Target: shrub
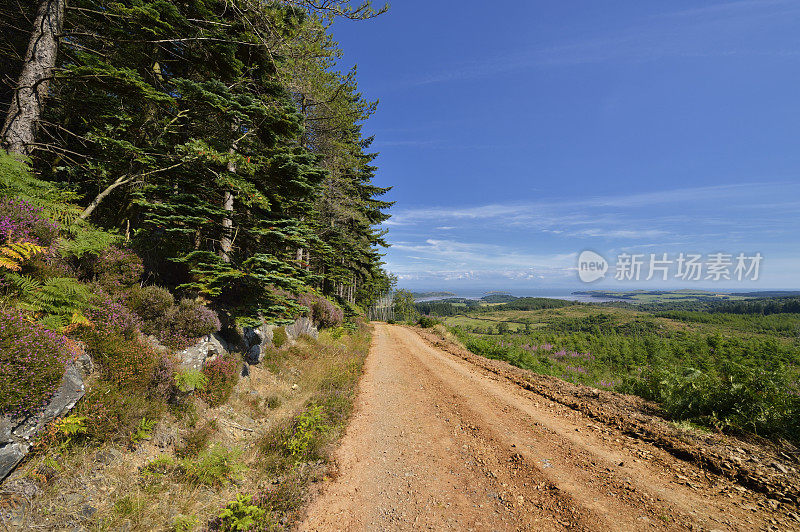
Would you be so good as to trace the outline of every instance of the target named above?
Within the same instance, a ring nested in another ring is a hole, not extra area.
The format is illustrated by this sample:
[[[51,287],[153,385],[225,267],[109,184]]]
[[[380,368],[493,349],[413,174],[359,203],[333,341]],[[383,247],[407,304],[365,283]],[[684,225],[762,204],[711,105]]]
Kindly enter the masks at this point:
[[[301,413],[273,428],[261,441],[261,451],[266,454],[277,454],[296,462],[313,459],[320,456],[322,443],[320,436],[327,430],[324,418],[323,407],[319,405],[309,407]]]
[[[328,299],[320,295],[311,292],[307,292],[300,295],[297,302],[309,309],[309,316],[319,327],[324,328],[335,327],[341,325],[344,319],[344,311]]]
[[[284,327],[274,328],[273,332],[272,343],[276,348],[280,348],[285,345],[288,340],[288,336]]]
[[[113,298],[100,288],[95,285],[95,292],[90,299],[90,306],[86,311],[86,316],[93,324],[97,334],[112,334],[128,338],[134,337],[141,326],[141,320],[129,308]]]
[[[214,486],[221,486],[238,479],[243,466],[237,462],[242,452],[236,448],[231,449],[221,446],[215,445],[192,460],[187,457],[181,463],[185,478],[188,482],[201,485]]]
[[[225,403],[230,397],[238,377],[240,365],[240,361],[235,355],[227,354],[218,357],[204,366],[203,370],[203,374],[207,377],[208,381],[205,389],[198,395],[211,406],[216,406]]]
[[[105,288],[113,292],[129,287],[138,283],[144,270],[143,264],[140,258],[130,250],[122,249],[114,246],[105,249],[96,257],[94,269],[98,282]]]
[[[211,524],[211,529],[227,532],[247,531],[257,529],[261,529],[268,525],[267,520],[269,517],[269,513],[258,505],[253,503],[253,497],[249,495],[238,494],[235,500],[231,501],[219,515],[217,520]]]
[[[432,317],[425,315],[421,315],[418,319],[418,324],[423,328],[430,328],[438,324],[439,322],[438,320]]]
[[[171,318],[175,331],[185,337],[193,339],[212,334],[220,330],[221,326],[218,316],[214,311],[194,301],[187,299],[183,299],[172,314]]]
[[[121,388],[144,392],[154,380],[155,372],[160,359],[150,346],[144,344],[137,338],[130,338],[121,335],[115,331],[98,328],[85,337],[87,348],[99,367],[103,378]]]
[[[174,305],[174,298],[168,290],[159,286],[151,285],[133,291],[129,300],[129,305],[145,323],[145,332],[149,334],[154,334],[147,328],[152,326],[157,321],[164,317]]]
[[[175,349],[182,349],[192,345],[197,338],[220,331],[221,325],[216,313],[212,310],[192,300],[184,299],[177,306],[171,293],[163,287],[149,286],[133,292],[129,304],[143,321],[142,331],[147,334],[151,334],[164,344]]]
[[[184,443],[176,448],[175,453],[180,458],[184,458],[192,456],[197,456],[207,448],[210,438],[218,429],[216,420],[212,420],[200,427],[193,429],[184,439]]]
[[[74,355],[64,337],[35,323],[26,320],[22,313],[16,310],[0,309],[0,413],[15,415],[26,415],[36,410],[45,404],[60,383],[67,360]]]
[[[23,241],[47,247],[55,241],[59,234],[59,225],[54,221],[43,214],[43,209],[21,199],[17,198],[1,198],[0,203],[0,242],[16,242]]]
[[[133,393],[129,390],[123,390],[107,382],[96,382],[89,390],[85,398],[79,405],[79,413],[87,418],[86,426],[87,430],[86,436],[90,440],[99,443],[113,441],[125,444],[129,442],[131,433],[136,430],[142,418],[159,419],[164,409],[164,402],[155,401],[145,393]]]

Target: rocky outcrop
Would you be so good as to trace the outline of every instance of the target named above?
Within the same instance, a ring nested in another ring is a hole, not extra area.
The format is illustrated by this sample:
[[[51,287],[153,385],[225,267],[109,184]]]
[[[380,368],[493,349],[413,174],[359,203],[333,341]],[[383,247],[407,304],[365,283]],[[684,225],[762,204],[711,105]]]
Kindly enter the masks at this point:
[[[32,415],[22,418],[11,418],[7,416],[0,418],[0,480],[5,479],[8,475],[22,460],[27,454],[34,438],[48,423],[70,411],[85,394],[85,380],[91,372],[93,364],[89,356],[85,352],[75,360],[68,363],[60,385],[44,409]]]
[[[221,355],[228,353],[229,349],[228,345],[218,332],[201,338],[198,343],[188,348],[177,353],[180,361],[179,366],[179,370],[201,370],[205,364],[212,361]]]
[[[306,336],[317,339],[319,334],[317,329],[311,319],[306,317],[300,317],[292,323],[283,327],[271,324],[263,324],[257,327],[244,327],[241,334],[242,342],[242,347],[245,361],[250,364],[257,364],[261,361],[268,348],[274,347],[274,338],[276,329],[282,329],[286,336],[286,340],[290,344],[294,343],[299,337]]]

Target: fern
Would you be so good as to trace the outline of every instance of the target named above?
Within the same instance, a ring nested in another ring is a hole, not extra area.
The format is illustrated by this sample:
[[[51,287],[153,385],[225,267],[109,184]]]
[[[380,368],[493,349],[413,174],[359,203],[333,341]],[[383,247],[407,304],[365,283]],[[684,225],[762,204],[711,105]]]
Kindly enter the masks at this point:
[[[71,238],[67,240],[63,240],[60,245],[61,254],[66,257],[75,257],[80,258],[86,255],[97,255],[104,250],[110,247],[121,240],[121,236],[93,227],[87,223],[80,221],[66,228]]]
[[[34,177],[23,162],[0,150],[0,197],[6,196],[19,198],[44,209],[46,215],[65,226],[72,225],[77,221],[81,211],[80,207],[74,204],[79,198],[76,194],[61,189],[49,182]]]
[[[15,243],[8,243],[0,248],[0,268],[4,268],[13,271],[20,271],[24,262],[39,254],[44,252],[47,248],[28,242],[19,242]]]
[[[72,324],[89,322],[82,312],[88,306],[90,295],[86,287],[75,278],[51,278],[41,282],[27,275],[12,273],[6,273],[5,280],[11,285],[11,289],[16,295],[16,306],[30,314],[39,318],[42,323],[53,329],[62,329]]]

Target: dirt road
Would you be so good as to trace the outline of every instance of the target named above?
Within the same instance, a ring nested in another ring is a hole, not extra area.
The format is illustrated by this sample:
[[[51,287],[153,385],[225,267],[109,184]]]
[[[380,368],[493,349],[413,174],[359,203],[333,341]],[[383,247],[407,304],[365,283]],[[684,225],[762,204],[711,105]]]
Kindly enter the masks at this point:
[[[425,342],[412,329],[380,324],[375,327],[372,349],[365,368],[355,413],[336,456],[339,474],[313,503],[300,530],[566,530],[800,530],[796,515],[766,498],[702,470],[655,447],[615,431],[592,420]]]

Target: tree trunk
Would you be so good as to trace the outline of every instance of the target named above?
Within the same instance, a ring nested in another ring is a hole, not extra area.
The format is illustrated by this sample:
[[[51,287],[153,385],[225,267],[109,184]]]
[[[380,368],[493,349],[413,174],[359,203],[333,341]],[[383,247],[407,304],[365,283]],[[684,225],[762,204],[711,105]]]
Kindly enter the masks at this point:
[[[227,190],[224,193],[222,206],[226,213],[230,213],[230,215],[226,214],[222,221],[222,233],[220,241],[220,257],[226,262],[230,262],[230,253],[232,249],[232,245],[233,221],[231,217],[233,212],[234,200],[233,191]],[[229,171],[231,166],[235,167],[233,163],[229,163]]]
[[[226,213],[222,220],[222,232],[220,240],[220,250],[219,254],[223,261],[227,263],[231,261],[230,254],[232,250],[233,240],[233,222],[232,218],[234,210],[234,192],[231,190],[224,190],[223,197],[222,208]],[[227,171],[232,174],[235,174],[237,170],[236,163],[232,156],[227,164]],[[233,156],[237,148],[237,142],[233,141],[228,153]],[[239,124],[237,119],[231,126],[234,135],[239,129]]]
[[[43,104],[56,63],[59,37],[63,28],[66,0],[41,0],[39,6],[22,70],[17,83],[4,125],[0,133],[0,140],[9,153],[27,156],[31,153],[39,120],[43,109]]]

